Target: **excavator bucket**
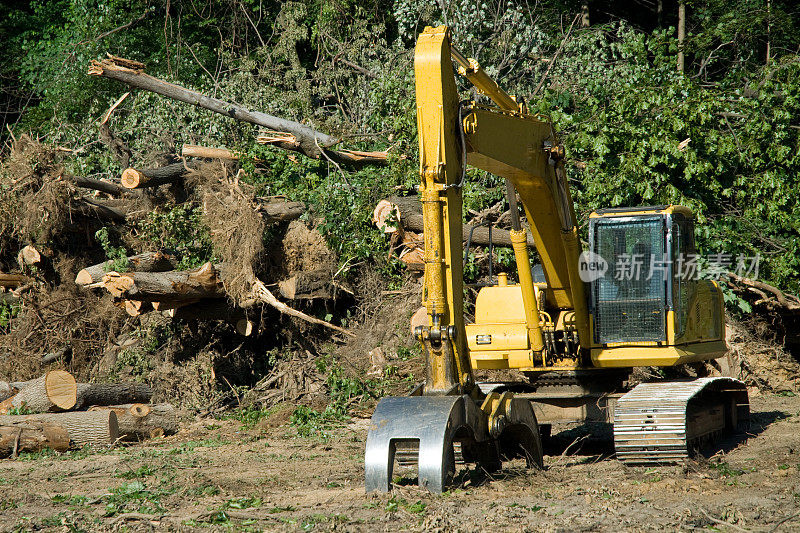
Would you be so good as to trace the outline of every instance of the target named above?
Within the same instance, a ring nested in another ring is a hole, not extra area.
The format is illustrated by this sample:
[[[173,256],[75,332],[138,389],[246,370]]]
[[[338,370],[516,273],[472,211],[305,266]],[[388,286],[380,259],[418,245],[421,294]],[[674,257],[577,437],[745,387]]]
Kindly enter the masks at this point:
[[[367,492],[390,490],[395,458],[400,462],[418,464],[418,485],[434,493],[442,493],[455,472],[456,458],[471,463],[476,463],[489,472],[498,470],[501,466],[501,452],[510,450],[527,458],[529,466],[542,466],[542,454],[538,431],[532,409],[524,410],[531,404],[521,401],[514,404],[514,418],[500,434],[500,440],[490,436],[488,417],[469,396],[412,396],[408,397],[387,397],[380,401],[372,417],[367,438],[365,454],[365,487]]]
[[[372,417],[367,438],[365,454],[365,484],[367,492],[377,491],[389,492],[397,446],[418,444],[418,486],[440,494],[456,468],[453,448],[453,437],[464,428],[475,429],[478,424],[470,420],[480,415],[476,412],[470,412],[469,406],[474,407],[474,402],[463,396],[413,396],[409,397],[387,397],[380,401]]]

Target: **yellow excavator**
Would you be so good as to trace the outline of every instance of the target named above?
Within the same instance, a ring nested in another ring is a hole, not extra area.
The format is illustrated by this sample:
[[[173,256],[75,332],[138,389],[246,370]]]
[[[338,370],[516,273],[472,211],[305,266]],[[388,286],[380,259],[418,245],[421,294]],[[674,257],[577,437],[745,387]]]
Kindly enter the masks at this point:
[[[415,76],[420,158],[420,195],[423,208],[425,265],[423,301],[429,321],[413,330],[426,355],[426,379],[410,396],[382,398],[370,422],[365,453],[365,483],[367,491],[389,491],[395,464],[417,464],[419,485],[433,492],[443,492],[458,462],[475,463],[490,472],[501,468],[503,458],[524,456],[529,467],[543,466],[541,435],[558,422],[612,422],[617,458],[627,463],[658,463],[680,461],[723,432],[738,429],[749,419],[748,391],[741,381],[720,376],[627,385],[633,367],[669,367],[719,358],[726,352],[723,298],[715,282],[698,278],[685,264],[694,254],[693,214],[687,207],[671,205],[597,210],[588,217],[589,251],[582,251],[574,208],[563,164],[564,150],[548,117],[528,114],[525,104],[503,91],[474,60],[465,58],[452,46],[448,27],[428,28],[419,37],[415,52]],[[505,178],[513,228],[510,233],[518,271],[517,285],[500,273],[495,284],[481,288],[475,302],[474,323],[465,324],[463,294],[462,192],[467,164]],[[476,383],[473,369],[518,369],[528,381]],[[452,63],[462,75],[495,105],[459,101]],[[534,279],[529,256],[527,232],[520,223],[517,194],[522,203],[541,265],[542,279]]]

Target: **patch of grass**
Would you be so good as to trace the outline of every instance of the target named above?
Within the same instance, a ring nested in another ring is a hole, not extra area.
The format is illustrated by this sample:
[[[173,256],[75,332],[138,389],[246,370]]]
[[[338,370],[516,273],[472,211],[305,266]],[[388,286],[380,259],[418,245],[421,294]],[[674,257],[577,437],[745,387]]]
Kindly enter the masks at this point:
[[[89,500],[86,496],[60,495],[56,495],[51,498],[52,503],[57,503],[64,504],[68,505],[72,507],[81,507],[87,505]]]
[[[544,507],[538,505],[528,506],[520,504],[519,504],[515,502],[507,506],[510,508],[518,508],[526,510],[532,512],[537,512],[543,509]]]
[[[731,467],[727,462],[719,462],[715,463],[709,464],[709,467],[717,471],[721,478],[722,477],[727,478],[739,476],[745,473],[745,471],[740,469]]]
[[[285,512],[289,512],[294,511],[297,509],[293,506],[277,506],[270,508],[267,512],[271,514],[275,514]]]
[[[783,390],[785,391],[779,391],[775,393],[776,396],[785,397],[794,397],[797,395],[793,392],[788,390]]]
[[[256,507],[260,507],[262,504],[262,499],[257,497],[242,497],[229,500],[223,504],[224,508],[229,509],[247,509]]]
[[[223,417],[223,419],[233,419],[242,423],[242,429],[252,429],[257,425],[259,421],[270,416],[275,410],[276,406],[271,407],[268,409],[261,409],[251,405],[247,407],[239,408],[234,411],[230,414]]]
[[[336,514],[327,515],[325,514],[313,514],[306,517],[301,520],[299,526],[302,531],[312,531],[319,523],[346,523],[351,520],[346,515]]]
[[[385,508],[387,513],[392,513],[396,512],[402,508],[413,514],[424,514],[427,508],[427,504],[419,500],[413,503],[409,503],[406,499],[393,496],[387,501]]]
[[[185,495],[190,496],[214,496],[220,494],[220,489],[216,486],[207,484],[195,487],[187,488],[184,492]]]
[[[106,502],[104,517],[110,517],[123,512],[137,512],[145,514],[154,514],[166,511],[161,504],[161,498],[174,493],[176,489],[170,485],[164,486],[154,489],[148,489],[144,482],[136,480],[129,483],[124,483],[119,487],[110,491],[111,494],[102,498]]]
[[[11,509],[15,509],[19,507],[19,503],[16,501],[11,499],[7,499],[3,498],[4,499],[0,499],[0,511],[10,510]]]

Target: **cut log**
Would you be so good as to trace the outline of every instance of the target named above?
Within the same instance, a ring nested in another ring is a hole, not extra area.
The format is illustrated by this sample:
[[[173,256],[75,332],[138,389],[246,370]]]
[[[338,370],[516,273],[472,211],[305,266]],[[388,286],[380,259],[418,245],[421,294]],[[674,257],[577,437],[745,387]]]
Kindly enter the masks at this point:
[[[216,268],[210,263],[206,264],[196,271],[138,272],[122,274],[115,272],[110,272],[103,277],[104,286],[114,297],[144,301],[176,301],[199,298],[220,298],[225,296],[222,284],[218,277]]]
[[[111,410],[117,415],[120,437],[124,441],[138,441],[155,437],[175,434],[178,430],[178,421],[174,407],[168,403],[151,405],[137,404],[129,404],[105,406],[92,406],[89,411],[96,411]]]
[[[176,263],[172,257],[162,252],[146,252],[141,254],[128,257],[127,259],[129,271],[144,272],[161,272],[174,270]],[[84,268],[76,276],[75,283],[79,285],[87,285],[100,282],[107,273],[106,266],[111,262],[105,262]]]
[[[75,185],[79,187],[95,190],[117,197],[121,196],[129,191],[113,182],[96,179],[77,176],[70,176],[70,181]]]
[[[20,421],[0,426],[0,458],[12,456],[16,456],[19,452],[37,452],[47,448],[62,452],[69,449],[70,441],[67,430],[61,426],[50,422],[29,420],[30,421]]]
[[[318,270],[310,272],[300,272],[278,283],[279,292],[284,298],[292,300],[321,298],[326,299],[332,299],[334,293],[331,281],[332,277],[332,273],[328,270]]]
[[[135,317],[147,312],[153,309],[153,305],[149,302],[145,302],[138,300],[125,300],[124,305],[126,313],[130,316]]]
[[[31,245],[27,245],[21,249],[18,255],[17,260],[21,269],[25,266],[32,266],[41,263],[41,257],[40,253],[36,248]]]
[[[238,334],[242,336],[250,336],[256,330],[256,326],[255,322],[246,318],[242,318],[235,322],[234,326]]]
[[[116,414],[112,411],[99,411],[91,412],[79,411],[77,412],[36,414],[24,415],[0,415],[0,427],[11,426],[29,422],[40,422],[54,425],[63,428],[69,437],[70,445],[78,446],[89,445],[102,445],[107,446],[116,442],[120,436]]]
[[[128,168],[123,171],[121,178],[122,185],[127,189],[132,189],[148,187],[154,187],[177,182],[192,169],[196,165],[179,162],[168,165],[151,169],[140,170],[132,168]]]
[[[291,202],[287,201],[281,202],[271,201],[266,203],[262,203],[258,205],[257,210],[268,222],[286,222],[298,219],[307,211],[307,206],[301,202]]]
[[[211,159],[239,160],[239,154],[224,148],[214,148],[188,144],[184,144],[182,148],[181,155],[183,157],[193,157]]]
[[[8,288],[15,288],[28,283],[31,281],[27,276],[19,274],[14,274],[0,273],[0,286]]]
[[[125,223],[127,219],[127,213],[116,207],[109,206],[98,202],[83,198],[85,208],[84,210],[85,214],[99,218],[99,219],[116,223]]]
[[[82,383],[77,385],[77,402],[76,404],[78,408],[86,408],[92,406],[100,406],[131,403],[145,403],[149,402],[152,396],[152,390],[148,385],[140,383],[132,383],[98,383],[86,384]]]
[[[393,196],[388,199],[392,204],[397,205],[402,226],[406,229],[417,232],[424,232],[424,227],[421,204],[418,197],[403,197]],[[472,230],[471,245],[489,246],[489,227],[479,226],[474,228],[468,224],[463,224],[463,241],[467,241]],[[506,247],[512,247],[509,230],[497,228],[492,228],[491,239],[493,246]],[[527,232],[528,246],[534,246],[533,236]]]
[[[256,111],[250,111],[238,105],[201,94],[197,92],[153,77],[143,72],[144,65],[113,56],[101,61],[92,61],[87,74],[102,76],[120,81],[134,87],[146,90],[240,120],[293,136],[295,140],[279,140],[271,144],[287,150],[295,151],[316,159],[328,159],[337,163],[358,167],[373,165],[386,165],[389,159],[384,151],[379,157],[329,149],[340,140],[315,130],[305,125]]]
[[[229,322],[236,328],[237,333],[243,336],[250,336],[254,330],[255,326],[254,322],[247,318],[245,310],[230,305],[227,299],[218,298],[203,300],[193,304],[164,310],[162,314],[171,318],[189,320],[217,320]]]
[[[61,370],[51,370],[41,377],[26,383],[23,387],[18,387],[19,391],[16,395],[7,399],[0,404],[0,414],[6,414],[11,408],[25,409],[33,413],[41,413],[71,409],[75,407],[77,399],[77,389],[74,377],[68,372]]]

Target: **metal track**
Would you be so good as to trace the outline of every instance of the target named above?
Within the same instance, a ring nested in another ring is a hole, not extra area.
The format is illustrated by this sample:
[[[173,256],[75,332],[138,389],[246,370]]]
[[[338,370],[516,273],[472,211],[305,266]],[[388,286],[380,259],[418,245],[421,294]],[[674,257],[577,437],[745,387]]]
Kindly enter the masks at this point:
[[[738,430],[749,418],[749,406],[746,387],[742,382],[731,378],[715,377],[681,381],[645,383],[636,386],[617,401],[614,413],[614,438],[617,459],[625,463],[672,463],[687,458],[706,441],[725,431]]]

